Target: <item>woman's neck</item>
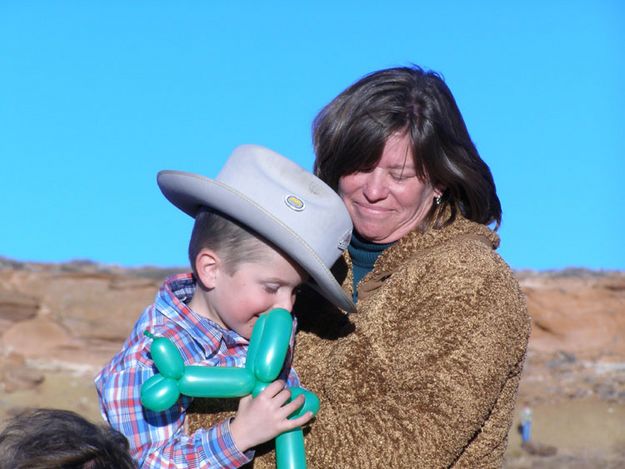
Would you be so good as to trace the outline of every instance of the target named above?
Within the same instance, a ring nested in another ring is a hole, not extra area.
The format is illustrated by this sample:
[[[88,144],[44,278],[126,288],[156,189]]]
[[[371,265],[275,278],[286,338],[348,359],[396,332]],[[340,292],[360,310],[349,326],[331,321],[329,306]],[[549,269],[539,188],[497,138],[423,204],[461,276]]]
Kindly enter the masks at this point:
[[[377,259],[382,252],[394,244],[394,242],[382,244],[373,243],[363,238],[354,231],[348,250],[352,261],[353,273],[353,301],[357,302],[357,288],[358,284],[366,274],[370,272],[373,268]]]

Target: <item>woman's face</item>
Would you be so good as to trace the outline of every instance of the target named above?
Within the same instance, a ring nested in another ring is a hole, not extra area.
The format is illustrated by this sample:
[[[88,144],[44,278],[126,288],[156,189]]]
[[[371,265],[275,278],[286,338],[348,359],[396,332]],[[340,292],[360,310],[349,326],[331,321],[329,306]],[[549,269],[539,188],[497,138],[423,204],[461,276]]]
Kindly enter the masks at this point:
[[[433,202],[433,198],[440,195],[440,191],[432,187],[428,181],[420,181],[417,176],[410,148],[410,140],[407,134],[391,134],[385,145],[381,159],[376,167],[371,172],[358,172],[344,176],[339,179],[338,191],[346,206],[357,232],[368,241],[379,243],[389,243],[399,239],[419,225],[429,211]]]

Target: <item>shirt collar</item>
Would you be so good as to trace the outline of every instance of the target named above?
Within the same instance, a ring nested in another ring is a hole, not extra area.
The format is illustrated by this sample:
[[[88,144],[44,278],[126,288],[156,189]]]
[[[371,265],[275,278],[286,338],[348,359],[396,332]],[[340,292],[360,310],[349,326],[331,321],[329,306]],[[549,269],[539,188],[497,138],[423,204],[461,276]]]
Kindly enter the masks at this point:
[[[248,340],[232,330],[226,329],[213,321],[194,312],[188,305],[196,290],[197,284],[191,273],[171,275],[164,282],[157,297],[156,306],[163,315],[183,328],[203,349],[206,355],[219,348],[219,344],[223,342],[228,348],[248,344]]]

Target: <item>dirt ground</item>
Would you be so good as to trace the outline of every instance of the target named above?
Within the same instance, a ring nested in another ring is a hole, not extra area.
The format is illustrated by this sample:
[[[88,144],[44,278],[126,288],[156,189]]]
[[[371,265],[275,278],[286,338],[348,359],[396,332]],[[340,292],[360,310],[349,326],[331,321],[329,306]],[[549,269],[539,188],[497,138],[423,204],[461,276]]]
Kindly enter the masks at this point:
[[[556,448],[557,454],[550,456],[532,455],[521,448],[521,438],[518,429],[522,406],[531,401],[520,399],[512,428],[510,432],[505,469],[554,468],[588,469],[593,468],[625,468],[625,403],[600,399],[596,396],[571,399],[567,398],[550,401],[538,400],[531,404],[533,418],[531,439],[539,444]],[[35,388],[2,395],[0,402],[0,421],[24,407],[51,407],[73,410],[95,422],[101,421],[97,401],[97,396],[90,373],[49,370],[45,372],[43,382]]]

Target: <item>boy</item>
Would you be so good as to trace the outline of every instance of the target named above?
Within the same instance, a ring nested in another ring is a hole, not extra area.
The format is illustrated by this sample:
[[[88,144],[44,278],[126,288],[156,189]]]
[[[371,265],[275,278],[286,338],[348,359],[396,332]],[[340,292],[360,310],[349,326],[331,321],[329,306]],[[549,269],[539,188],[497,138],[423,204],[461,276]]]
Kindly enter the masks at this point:
[[[185,413],[192,399],[183,395],[173,407],[163,412],[153,412],[141,407],[140,386],[156,372],[149,350],[151,341],[143,335],[146,329],[158,336],[168,337],[179,349],[186,364],[243,367],[252,329],[259,315],[273,308],[292,309],[298,287],[309,278],[323,295],[343,310],[352,311],[354,306],[329,271],[350,240],[352,225],[342,201],[329,186],[287,159],[268,149],[252,145],[242,145],[235,150],[215,180],[194,174],[175,171],[161,171],[158,176],[159,187],[168,200],[196,219],[188,249],[193,273],[172,276],[165,281],[153,304],[144,311],[122,349],[95,379],[103,415],[108,422],[128,437],[132,453],[142,467],[239,467],[253,459],[253,447],[312,419],[310,412],[292,421],[286,418],[303,403],[301,396],[289,403],[290,393],[284,386],[299,386],[299,378],[291,367],[292,345],[279,380],[271,384],[255,398],[248,396],[241,399],[235,417],[187,436],[184,429]]]

